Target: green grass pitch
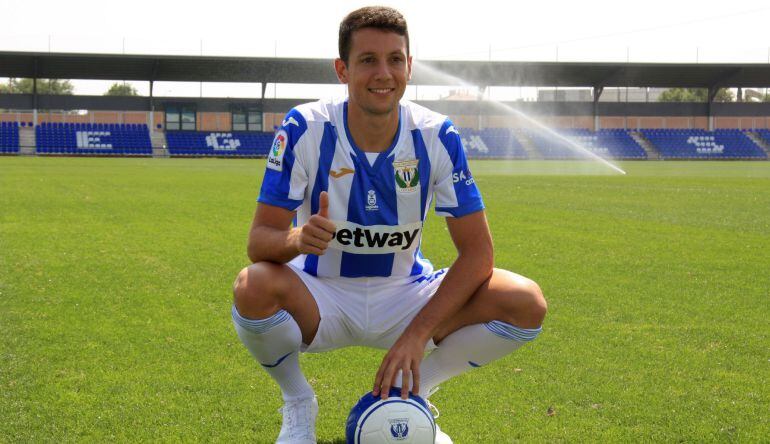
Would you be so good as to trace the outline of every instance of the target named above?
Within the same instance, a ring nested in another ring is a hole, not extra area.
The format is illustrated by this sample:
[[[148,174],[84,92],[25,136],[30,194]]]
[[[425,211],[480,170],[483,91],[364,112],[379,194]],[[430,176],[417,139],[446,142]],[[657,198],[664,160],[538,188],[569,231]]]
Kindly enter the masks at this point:
[[[485,200],[496,249],[496,264],[539,281],[550,304],[542,336],[515,354],[445,383],[432,400],[441,410],[440,426],[459,443],[558,442],[759,442],[770,437],[770,162],[641,162],[621,164],[630,173],[622,177],[594,164],[480,161],[471,164]],[[238,342],[229,317],[232,279],[246,263],[245,242],[264,165],[264,160],[43,158],[0,157],[0,442],[272,442],[280,429],[279,391]],[[303,357],[301,363],[319,398],[318,438],[321,443],[342,442],[347,411],[371,385],[383,351],[354,348]],[[431,215],[425,231],[424,251],[437,267],[450,265],[454,253],[442,220]]]

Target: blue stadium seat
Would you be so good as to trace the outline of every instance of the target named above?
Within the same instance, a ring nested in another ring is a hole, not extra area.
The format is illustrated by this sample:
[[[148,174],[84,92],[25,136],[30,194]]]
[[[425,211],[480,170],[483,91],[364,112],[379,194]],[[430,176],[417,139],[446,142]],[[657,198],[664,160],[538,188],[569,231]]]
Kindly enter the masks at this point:
[[[37,144],[37,153],[48,154],[112,155],[137,155],[148,156],[152,154],[151,142],[146,125],[104,124],[44,122],[36,128]]]
[[[589,152],[604,158],[621,159],[643,159],[647,157],[645,151],[633,138],[626,129],[607,129],[596,132],[582,128],[557,129],[553,132],[537,129],[530,129],[523,131],[544,159],[584,159],[591,156]]]
[[[0,122],[0,154],[18,154],[20,150],[19,141],[19,123],[15,122],[4,122]]]
[[[526,151],[521,144],[514,131],[504,128],[486,128],[481,130],[477,130],[468,128],[462,128],[459,131],[466,154],[470,158],[500,158],[525,159],[528,157]]]
[[[210,156],[243,157],[267,156],[273,141],[273,134],[264,132],[219,132],[197,131],[168,131],[166,135],[168,149],[170,156]]]
[[[767,154],[742,131],[738,129],[718,129],[712,132],[700,129],[642,129],[642,133],[659,151],[663,158],[676,159],[757,159],[766,158]]]

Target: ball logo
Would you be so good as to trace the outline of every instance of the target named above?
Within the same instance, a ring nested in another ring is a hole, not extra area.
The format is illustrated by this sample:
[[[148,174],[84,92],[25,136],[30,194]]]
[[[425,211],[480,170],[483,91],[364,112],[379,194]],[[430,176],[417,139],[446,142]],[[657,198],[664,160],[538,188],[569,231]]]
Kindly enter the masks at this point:
[[[396,188],[397,192],[402,193],[411,193],[417,190],[420,180],[418,167],[419,159],[412,159],[414,160],[409,160],[393,162],[395,176]]]
[[[390,431],[393,438],[398,441],[407,439],[409,433],[408,420],[407,418],[398,418],[390,420]]]
[[[285,130],[279,130],[276,135],[272,144],[267,161],[267,168],[282,172],[282,162],[287,145],[288,136]]]

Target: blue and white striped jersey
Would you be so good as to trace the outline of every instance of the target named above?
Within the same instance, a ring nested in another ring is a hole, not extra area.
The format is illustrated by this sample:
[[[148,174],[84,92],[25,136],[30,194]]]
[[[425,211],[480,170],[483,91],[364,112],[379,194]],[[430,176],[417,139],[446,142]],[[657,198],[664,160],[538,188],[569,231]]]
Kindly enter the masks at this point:
[[[421,235],[426,215],[434,198],[436,213],[443,216],[458,217],[484,209],[480,193],[469,170],[459,133],[447,117],[407,101],[401,101],[398,132],[392,145],[371,163],[350,136],[347,126],[347,101],[317,101],[298,106],[287,114],[276,134],[269,156],[258,202],[297,211],[296,226],[302,226],[319,208],[320,191],[329,192],[329,218],[335,223],[337,231],[324,255],[299,255],[291,263],[313,275],[325,277],[421,277],[432,273],[433,266],[420,252]]]

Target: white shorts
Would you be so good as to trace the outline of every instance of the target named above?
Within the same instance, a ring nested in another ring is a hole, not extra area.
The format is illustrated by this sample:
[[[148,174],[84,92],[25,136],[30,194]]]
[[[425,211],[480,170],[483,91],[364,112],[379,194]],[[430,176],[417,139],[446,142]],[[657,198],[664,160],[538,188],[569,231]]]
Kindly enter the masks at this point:
[[[317,303],[320,315],[320,322],[317,333],[311,344],[300,346],[303,352],[316,353],[351,346],[362,346],[385,349],[389,349],[403,332],[415,316],[436,292],[445,275],[446,269],[442,269],[418,280],[414,277],[400,278],[373,277],[369,278],[327,278],[313,276],[291,264],[287,264],[301,279]],[[431,338],[426,346],[426,351],[434,350],[436,346]]]

